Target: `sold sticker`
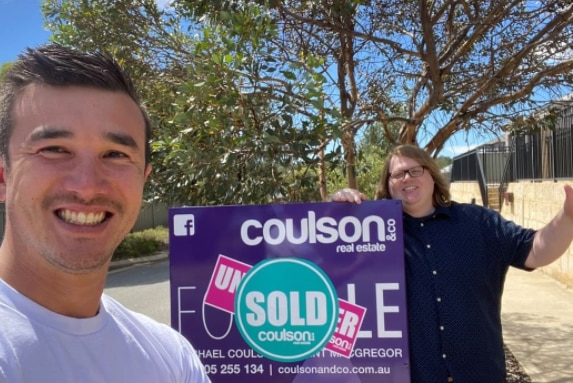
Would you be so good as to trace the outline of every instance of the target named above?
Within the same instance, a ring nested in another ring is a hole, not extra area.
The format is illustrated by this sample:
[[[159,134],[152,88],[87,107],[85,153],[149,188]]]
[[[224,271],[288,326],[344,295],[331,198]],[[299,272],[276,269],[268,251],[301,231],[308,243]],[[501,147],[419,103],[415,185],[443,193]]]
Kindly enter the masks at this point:
[[[336,328],[339,317],[338,299],[334,286],[326,274],[315,264],[307,260],[296,258],[279,258],[260,262],[244,275],[238,287],[235,297],[235,322],[244,340],[256,351],[267,358],[281,362],[293,362],[308,358],[321,351],[330,340]]]
[[[251,269],[250,265],[241,262],[223,255],[219,255],[215,268],[208,286],[205,298],[205,303],[232,314],[234,313],[235,292],[243,276]]]
[[[363,321],[366,312],[366,308],[344,300],[339,299],[339,317],[338,324],[332,337],[332,338],[325,348],[326,349],[344,356],[350,358],[353,349],[357,339],[359,331]]]

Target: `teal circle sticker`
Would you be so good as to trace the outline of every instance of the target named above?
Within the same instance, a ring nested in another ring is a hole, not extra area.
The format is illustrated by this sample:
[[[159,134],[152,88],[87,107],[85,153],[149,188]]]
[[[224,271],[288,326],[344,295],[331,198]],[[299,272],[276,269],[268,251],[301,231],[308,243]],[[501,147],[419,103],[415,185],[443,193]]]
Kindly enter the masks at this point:
[[[338,316],[338,299],[335,288],[327,275],[315,264],[309,261],[297,258],[277,258],[260,262],[247,272],[239,284],[235,297],[235,322],[240,333],[249,346],[263,356],[279,362],[294,362],[308,358],[322,350],[330,340],[336,328]]]

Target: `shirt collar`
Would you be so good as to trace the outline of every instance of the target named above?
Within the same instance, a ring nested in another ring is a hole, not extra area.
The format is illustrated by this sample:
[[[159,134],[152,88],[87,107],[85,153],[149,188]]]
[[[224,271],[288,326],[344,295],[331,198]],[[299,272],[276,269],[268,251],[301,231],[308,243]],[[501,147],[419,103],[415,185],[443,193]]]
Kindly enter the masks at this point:
[[[413,217],[408,214],[404,212],[403,215],[404,219],[411,220],[425,221],[436,218],[445,218],[454,219],[457,215],[455,209],[452,209],[452,206],[444,207],[446,206],[437,206],[434,212],[426,216],[422,217]]]

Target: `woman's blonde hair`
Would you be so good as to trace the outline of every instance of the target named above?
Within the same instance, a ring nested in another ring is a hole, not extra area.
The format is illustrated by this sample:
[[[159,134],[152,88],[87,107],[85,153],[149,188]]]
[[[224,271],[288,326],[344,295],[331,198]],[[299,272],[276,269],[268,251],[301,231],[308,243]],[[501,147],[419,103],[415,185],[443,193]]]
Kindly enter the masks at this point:
[[[452,203],[448,184],[441,173],[437,163],[426,151],[414,145],[406,144],[393,148],[389,154],[383,167],[380,179],[378,183],[375,199],[391,199],[388,185],[390,173],[390,165],[391,159],[395,156],[407,157],[416,161],[428,171],[434,180],[433,206],[448,206]]]

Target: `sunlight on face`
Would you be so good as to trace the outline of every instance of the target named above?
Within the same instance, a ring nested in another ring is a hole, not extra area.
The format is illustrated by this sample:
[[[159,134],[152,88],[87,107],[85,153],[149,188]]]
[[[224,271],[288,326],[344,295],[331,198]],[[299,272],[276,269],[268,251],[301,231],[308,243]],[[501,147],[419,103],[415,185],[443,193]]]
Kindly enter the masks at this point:
[[[415,172],[411,169],[416,169],[421,166],[416,160],[403,156],[393,156],[390,161],[390,166],[389,168],[390,174],[401,175],[398,179],[389,178],[388,183],[389,192],[392,198],[402,200],[404,211],[410,215],[416,217],[421,217],[431,214],[434,210],[433,201],[434,181],[429,171],[424,170],[419,174],[416,172],[417,177],[413,177],[410,172]]]
[[[10,169],[1,168],[5,183],[4,198],[6,202],[7,218],[5,240],[13,251],[17,261],[39,263],[45,262],[65,272],[83,273],[106,266],[115,249],[131,229],[139,213],[144,182],[151,169],[145,163],[145,123],[141,112],[133,100],[126,94],[81,87],[64,87],[34,86],[26,89],[15,103],[13,131],[9,143]]]

